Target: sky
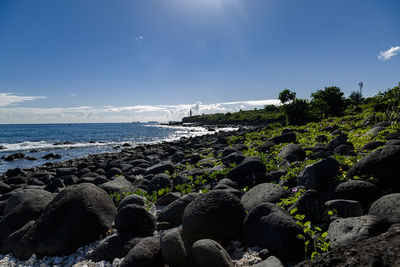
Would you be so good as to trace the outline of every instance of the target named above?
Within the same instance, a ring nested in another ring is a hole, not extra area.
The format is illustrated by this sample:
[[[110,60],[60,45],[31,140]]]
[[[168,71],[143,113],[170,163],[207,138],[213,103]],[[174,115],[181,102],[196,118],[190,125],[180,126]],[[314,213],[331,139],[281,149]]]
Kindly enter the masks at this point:
[[[276,103],[280,91],[287,88],[296,92],[298,98],[309,98],[311,93],[328,86],[339,86],[346,96],[357,89],[360,81],[364,82],[363,95],[368,96],[395,86],[400,79],[400,1],[396,0],[284,0],[115,0],[0,0],[0,123],[126,122],[155,120],[160,121],[179,120],[192,109],[195,114],[237,111],[241,109],[253,109]]]

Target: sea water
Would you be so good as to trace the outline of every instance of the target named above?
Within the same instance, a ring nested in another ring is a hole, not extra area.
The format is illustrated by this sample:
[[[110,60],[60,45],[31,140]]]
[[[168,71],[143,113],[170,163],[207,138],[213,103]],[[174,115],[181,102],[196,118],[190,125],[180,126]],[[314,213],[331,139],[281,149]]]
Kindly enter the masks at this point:
[[[0,174],[15,167],[25,168],[40,165],[49,161],[61,161],[84,156],[91,154],[109,152],[117,152],[123,144],[127,143],[133,146],[146,143],[153,143],[176,140],[182,137],[187,137],[196,136],[213,133],[202,127],[187,127],[162,125],[154,123],[87,123],[83,124],[4,124],[0,125],[0,159]],[[12,161],[7,161],[3,158],[18,152],[24,153],[25,157],[37,158],[36,160],[20,159]],[[61,154],[62,158],[57,160],[46,160],[41,157],[49,153]]]

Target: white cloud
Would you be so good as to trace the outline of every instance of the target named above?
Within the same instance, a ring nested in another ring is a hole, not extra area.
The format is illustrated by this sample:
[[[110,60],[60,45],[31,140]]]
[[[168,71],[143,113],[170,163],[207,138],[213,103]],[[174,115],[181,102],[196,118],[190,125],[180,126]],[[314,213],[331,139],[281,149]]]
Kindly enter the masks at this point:
[[[234,112],[247,109],[262,108],[266,105],[271,104],[279,104],[279,100],[258,100],[256,101],[243,101],[208,104],[203,104],[199,101],[193,104],[167,105],[143,105],[116,107],[112,106],[94,107],[90,106],[86,106],[63,108],[35,108],[13,107],[6,107],[0,108],[0,123],[75,123],[98,122],[122,122],[145,121],[158,121],[162,122],[173,121],[180,121],[184,116],[188,116],[190,109],[193,109],[195,115],[204,114]]]
[[[13,105],[19,103],[23,102],[36,100],[46,98],[43,96],[23,96],[17,95],[10,93],[0,93],[0,107],[5,106]]]
[[[391,58],[399,53],[400,53],[400,46],[395,46],[397,47],[392,47],[389,49],[385,51],[381,51],[378,56],[378,59],[382,61],[386,61],[391,59]]]
[[[141,35],[138,36],[137,37],[136,35],[135,40],[139,41],[144,39],[145,38]]]

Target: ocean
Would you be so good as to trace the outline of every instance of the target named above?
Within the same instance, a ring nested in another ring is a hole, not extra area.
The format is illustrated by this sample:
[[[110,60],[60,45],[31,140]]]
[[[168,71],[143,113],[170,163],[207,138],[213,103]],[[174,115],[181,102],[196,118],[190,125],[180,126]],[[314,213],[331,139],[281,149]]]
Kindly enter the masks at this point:
[[[123,144],[128,143],[133,146],[140,144],[176,140],[182,137],[189,137],[213,133],[202,127],[193,127],[171,126],[163,125],[152,123],[87,123],[85,124],[6,124],[0,125],[0,173],[4,173],[9,169],[18,167],[25,168],[41,165],[46,162],[64,161],[73,158],[82,157],[91,154],[109,152],[118,152]],[[24,153],[24,158],[11,161],[4,160],[6,157],[15,153]],[[41,158],[50,153],[55,153],[61,155],[61,159],[56,159],[48,160]]]

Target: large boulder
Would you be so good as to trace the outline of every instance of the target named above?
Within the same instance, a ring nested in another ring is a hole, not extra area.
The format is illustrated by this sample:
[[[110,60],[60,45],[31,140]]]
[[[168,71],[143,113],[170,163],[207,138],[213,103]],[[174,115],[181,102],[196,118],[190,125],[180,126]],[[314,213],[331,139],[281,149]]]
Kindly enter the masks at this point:
[[[184,211],[187,205],[200,196],[198,193],[192,193],[185,195],[169,204],[158,214],[158,218],[157,218],[159,222],[165,222],[169,223],[170,226],[174,227],[179,225],[182,224],[183,217]]]
[[[249,211],[254,207],[260,204],[265,203],[277,203],[283,198],[287,197],[290,192],[279,185],[270,183],[263,183],[258,185],[257,185],[244,194],[241,201],[245,209]]]
[[[378,217],[378,218],[391,224],[400,223],[400,193],[394,193],[396,194],[391,194],[384,196],[373,202],[369,210],[369,214]]]
[[[141,239],[132,234],[128,234],[120,234],[111,236],[106,239],[97,245],[93,250],[87,257],[89,259],[95,262],[99,262],[104,260],[112,263],[115,258],[121,258],[125,257],[128,253],[134,246],[138,244]]]
[[[104,235],[110,230],[116,213],[116,209],[110,196],[103,190],[92,184],[80,184],[67,187],[61,192],[50,202],[31,228],[27,232],[22,238],[19,244],[14,250],[14,254],[21,259],[27,259],[34,253],[40,256],[49,256],[69,254],[73,252],[80,247],[86,245]]]
[[[31,227],[34,226],[35,221],[31,220],[33,221],[30,221],[11,234],[5,239],[1,248],[1,253],[4,254],[8,254],[14,251],[15,247],[18,245],[20,240]]]
[[[120,209],[117,214],[115,218],[115,228],[121,233],[130,233],[140,237],[144,237],[152,235],[155,229],[156,221],[153,215],[147,211],[144,207],[137,205],[133,204],[129,204]]]
[[[260,262],[252,266],[253,267],[284,267],[283,263],[276,257],[274,256],[269,256],[268,258],[263,261]]]
[[[173,184],[168,175],[164,174],[157,174],[159,175],[155,175],[150,181],[148,185],[148,193],[151,194],[154,192],[156,192],[161,189],[167,188],[171,188]]]
[[[282,149],[278,155],[279,157],[283,159],[289,156],[289,155],[293,155],[297,157],[300,160],[304,160],[306,156],[306,154],[304,150],[300,145],[291,143],[282,148]]]
[[[310,189],[309,189],[301,195],[298,199],[289,209],[289,211],[294,210],[292,209],[297,209],[297,214],[302,214],[306,216],[307,220],[318,220],[322,217],[325,210],[325,207],[318,192],[316,190]]]
[[[299,225],[297,225],[293,218],[277,205],[269,203],[265,203],[255,207],[248,213],[244,222],[243,231],[243,240],[249,245],[256,245],[269,250],[274,255],[282,259],[291,260],[301,257],[304,253],[304,242],[296,237],[303,232]]]
[[[245,210],[239,199],[231,194],[224,191],[212,191],[193,200],[185,209],[183,217],[183,235],[192,240],[196,240],[208,238],[215,240],[227,241],[232,239],[240,232],[245,216]]]
[[[28,188],[24,189],[16,190],[10,193],[10,196],[7,201],[3,214],[3,216],[5,216],[12,211],[13,208],[26,201],[31,200],[36,201],[40,201],[40,199],[50,199],[50,201],[53,197],[53,194],[45,190],[37,188]]]
[[[308,189],[319,189],[325,185],[334,178],[337,174],[339,170],[339,162],[333,158],[329,157],[321,160],[313,164],[306,166],[300,173],[298,177],[298,181],[300,185],[304,185]]]
[[[265,173],[266,171],[266,167],[262,161],[258,158],[252,157],[251,157],[244,159],[243,162],[228,172],[227,177],[228,178],[234,181],[238,181],[242,178],[244,178],[253,174],[260,173]]]
[[[132,183],[127,180],[124,176],[119,176],[114,179],[98,186],[106,191],[106,192],[111,193],[120,192],[125,190],[125,191],[132,187]]]
[[[192,254],[195,260],[199,267],[219,266],[224,267],[235,267],[231,260],[228,254],[222,246],[213,240],[209,239],[202,239],[195,242],[192,247]]]
[[[162,173],[166,171],[169,171],[171,174],[174,170],[174,165],[169,161],[165,161],[158,163],[147,168],[145,174],[157,174]]]
[[[383,226],[381,222],[377,217],[369,215],[358,217],[353,217],[342,219],[338,219],[332,222],[329,226],[327,238],[330,242],[330,247],[335,248],[353,244],[357,242],[377,235],[383,231]]]
[[[341,183],[337,185],[334,191],[334,198],[343,199],[355,200],[366,206],[371,202],[376,200],[380,195],[380,191],[377,186],[369,182],[360,180],[348,180],[348,181]]]
[[[347,174],[348,177],[351,178],[357,175],[367,175],[372,176],[378,179],[381,184],[385,186],[400,186],[400,180],[398,174],[400,170],[400,165],[397,163],[400,162],[400,145],[385,145],[385,146],[374,151],[359,161],[355,164],[350,169]]]
[[[352,245],[337,248],[322,254],[315,259],[298,264],[299,267],[314,266],[318,267],[321,266],[400,266],[400,224],[395,224],[385,233],[375,237],[360,241]]]
[[[135,204],[141,206],[145,206],[146,200],[147,199],[141,196],[136,194],[131,194],[133,195],[130,195],[121,200],[119,204],[118,205],[117,210],[119,210],[121,209],[125,206],[131,204]]]
[[[180,229],[178,228],[175,228],[164,231],[161,235],[161,252],[163,256],[164,261],[167,265],[172,266],[182,267],[187,266],[187,254],[184,243],[181,236]]]
[[[45,197],[38,196],[34,197],[23,202],[14,207],[9,213],[0,220],[0,240],[4,240],[6,238],[15,231],[22,227],[27,223],[32,220],[36,220],[51,200],[52,200],[53,196],[44,198]]]
[[[337,215],[343,218],[350,217],[355,217],[363,215],[363,210],[362,206],[360,202],[353,200],[339,199],[336,199],[328,201],[325,204],[328,208],[333,209],[337,211]]]
[[[137,245],[132,248],[121,263],[120,267],[129,267],[133,266],[138,267],[164,267],[164,264],[161,252],[160,245],[160,239],[157,237],[148,237],[141,240]]]
[[[269,140],[275,144],[286,143],[291,143],[296,141],[296,134],[292,132],[287,132],[289,133],[284,133],[280,135],[274,137]]]

